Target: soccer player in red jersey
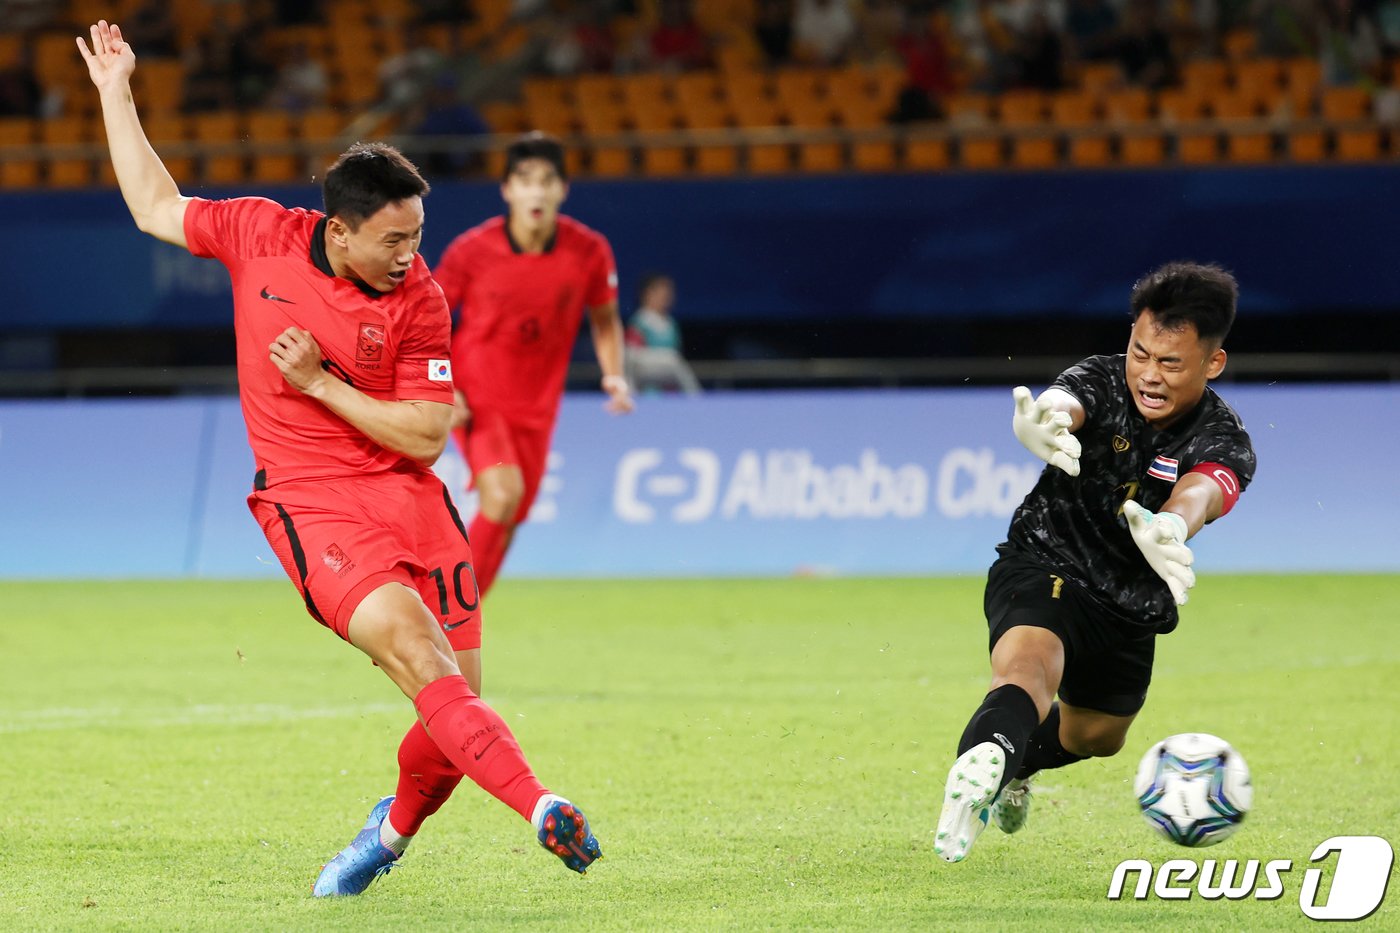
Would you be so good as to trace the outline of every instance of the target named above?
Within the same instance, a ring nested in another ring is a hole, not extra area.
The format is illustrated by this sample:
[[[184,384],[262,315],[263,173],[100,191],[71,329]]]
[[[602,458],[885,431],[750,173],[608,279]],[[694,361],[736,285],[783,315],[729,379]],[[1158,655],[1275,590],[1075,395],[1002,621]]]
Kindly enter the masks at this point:
[[[393,865],[423,821],[439,808],[465,775],[534,824],[540,842],[580,873],[601,854],[582,813],[538,782],[506,724],[480,697],[481,602],[465,530],[445,488],[429,469],[446,444],[453,407],[448,307],[418,253],[428,184],[398,151],[383,144],[356,144],[343,154],[324,178],[325,212],[289,208],[258,197],[213,201],[183,196],[144,135],[129,87],[136,57],[116,26],[100,21],[78,45],[100,97],[111,157],[123,196],[140,230],[227,266],[233,286],[240,398],[257,469],[249,506],[313,617],[369,656],[414,703],[418,716],[400,745],[398,793],[381,800],[351,844],[325,866],[312,890],[316,896],[358,894]]]
[[[616,272],[611,247],[602,235],[558,212],[568,193],[563,149],[557,139],[531,132],[508,147],[501,191],[509,212],[462,233],[449,244],[433,273],[453,310],[460,310],[452,342],[452,362],[459,407],[454,435],[470,467],[480,506],[470,527],[478,584],[483,595],[491,588],[518,525],[526,519],[543,477],[572,347],[586,309],[609,412],[628,413],[635,406],[623,373],[623,326],[618,313]]]

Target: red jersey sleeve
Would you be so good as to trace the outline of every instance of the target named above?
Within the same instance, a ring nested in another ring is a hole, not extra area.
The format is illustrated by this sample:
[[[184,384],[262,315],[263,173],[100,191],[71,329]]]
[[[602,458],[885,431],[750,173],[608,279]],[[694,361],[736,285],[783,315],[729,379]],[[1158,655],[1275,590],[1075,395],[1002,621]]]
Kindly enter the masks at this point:
[[[454,396],[450,357],[450,319],[441,288],[429,277],[423,280],[423,293],[408,316],[406,326],[396,354],[396,397],[400,400],[419,400],[452,404]]]
[[[596,308],[615,300],[618,294],[615,261],[610,245],[605,237],[597,234],[596,241],[597,247],[589,264],[585,307]]]
[[[280,228],[287,209],[269,199],[253,197],[222,200],[192,199],[186,210],[184,224],[187,246],[193,255],[204,258],[216,258],[225,263],[259,254]]]
[[[457,312],[464,304],[470,283],[468,253],[470,248],[468,236],[463,234],[455,238],[445,250],[432,274],[442,291],[449,313]]]

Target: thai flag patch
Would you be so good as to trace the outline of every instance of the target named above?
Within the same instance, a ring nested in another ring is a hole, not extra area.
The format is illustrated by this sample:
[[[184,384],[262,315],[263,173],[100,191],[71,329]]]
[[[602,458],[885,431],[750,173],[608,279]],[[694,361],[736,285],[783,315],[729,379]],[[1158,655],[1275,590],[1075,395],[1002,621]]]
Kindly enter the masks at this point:
[[[450,360],[430,359],[428,365],[428,377],[430,381],[445,382],[449,382],[452,380]],[[1174,472],[1172,477],[1175,478]]]
[[[1147,470],[1147,475],[1173,483],[1178,480],[1178,472],[1179,460],[1158,455]]]

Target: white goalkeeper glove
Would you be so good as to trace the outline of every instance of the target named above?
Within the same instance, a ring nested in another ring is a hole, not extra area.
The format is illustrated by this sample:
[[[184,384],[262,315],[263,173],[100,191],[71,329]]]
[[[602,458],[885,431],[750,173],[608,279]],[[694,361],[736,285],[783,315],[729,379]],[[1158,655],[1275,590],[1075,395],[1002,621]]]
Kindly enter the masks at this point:
[[[1062,470],[1072,477],[1077,477],[1080,472],[1079,458],[1081,453],[1081,442],[1068,431],[1072,420],[1070,413],[1053,409],[1048,402],[1033,400],[1030,390],[1024,386],[1018,386],[1013,391],[1015,406],[1012,425],[1016,437],[1028,450],[1047,463]]]
[[[1124,502],[1123,509],[1132,537],[1154,572],[1168,584],[1177,605],[1184,605],[1187,601],[1187,590],[1195,585],[1195,575],[1191,568],[1193,557],[1191,550],[1184,542],[1189,532],[1185,520],[1173,512],[1152,513],[1130,498]]]

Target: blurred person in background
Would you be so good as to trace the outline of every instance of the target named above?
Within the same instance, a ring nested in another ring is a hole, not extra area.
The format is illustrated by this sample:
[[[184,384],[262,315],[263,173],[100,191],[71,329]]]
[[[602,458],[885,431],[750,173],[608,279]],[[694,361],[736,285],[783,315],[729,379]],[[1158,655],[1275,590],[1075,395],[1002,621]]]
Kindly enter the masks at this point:
[[[695,18],[690,0],[661,0],[658,22],[649,35],[646,47],[647,64],[650,68],[674,72],[708,67],[711,63],[710,39],[704,32]]]
[[[793,39],[793,0],[759,0],[754,23],[755,39],[763,53],[766,65],[775,67],[785,65],[791,60]]]
[[[481,598],[472,583],[472,550],[447,491],[430,469],[446,444],[453,407],[448,309],[419,252],[428,184],[398,151],[382,143],[354,144],[324,175],[325,212],[285,207],[262,197],[211,200],[183,195],[146,138],[129,83],[137,61],[117,26],[99,21],[77,45],[99,94],[107,141],[121,194],[140,231],[226,265],[232,283],[240,401],[256,468],[249,507],[310,615],[368,656],[413,703],[417,715],[398,747],[399,790],[378,803],[350,844],[324,866],[313,887],[313,896],[358,895],[396,863],[424,820],[438,810],[465,775],[533,824],[539,843],[579,873],[602,854],[581,812],[540,784],[504,721],[480,697]]]
[[[811,64],[828,66],[837,64],[843,60],[856,37],[856,19],[848,0],[796,0],[792,31],[795,56],[799,61]]]
[[[623,328],[618,312],[616,268],[607,238],[559,211],[569,192],[564,150],[556,138],[532,132],[513,142],[507,151],[500,191],[508,212],[461,233],[447,247],[433,272],[456,316],[452,349],[457,405],[454,434],[472,474],[471,482],[479,494],[479,509],[470,526],[476,583],[483,597],[492,587],[519,525],[526,520],[543,478],[573,346],[583,318],[587,315],[610,413],[629,413],[635,405],[624,373]]]
[[[682,354],[680,329],[672,313],[675,301],[675,283],[668,275],[653,273],[644,276],[639,291],[640,301],[638,309],[628,322],[626,332],[626,364],[629,380],[639,393],[680,390],[687,395],[698,395],[702,388]]]

